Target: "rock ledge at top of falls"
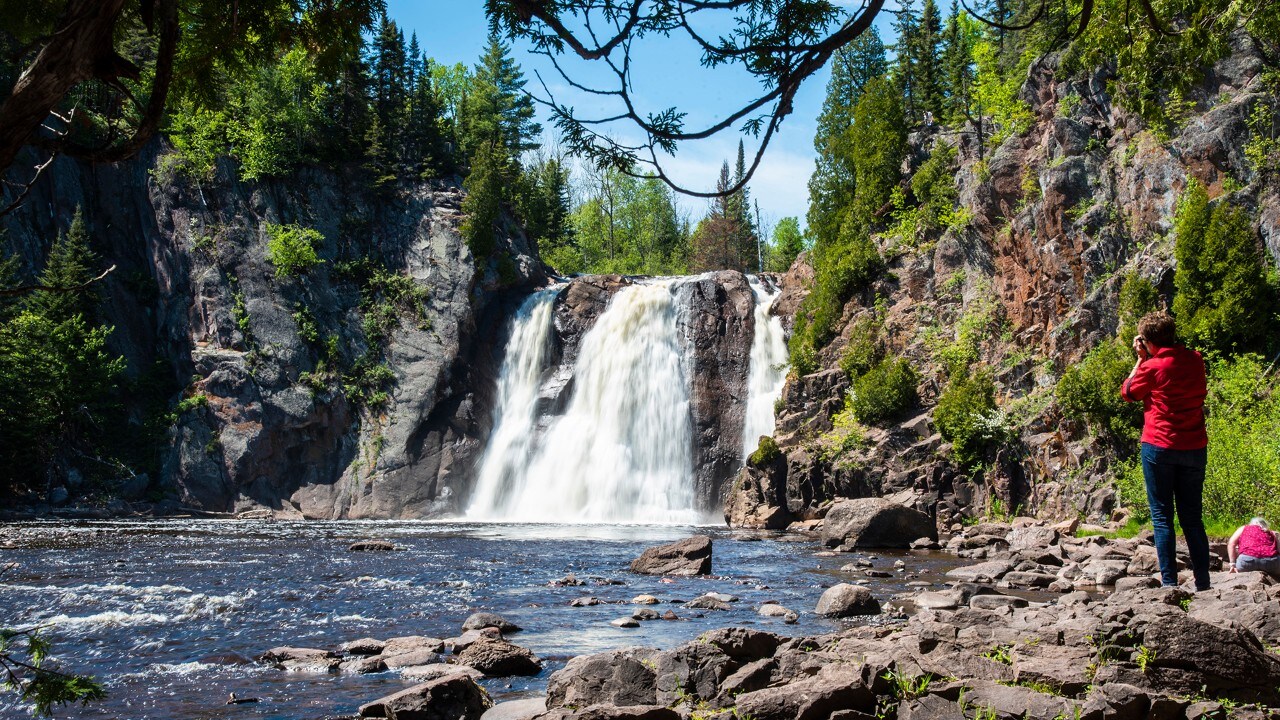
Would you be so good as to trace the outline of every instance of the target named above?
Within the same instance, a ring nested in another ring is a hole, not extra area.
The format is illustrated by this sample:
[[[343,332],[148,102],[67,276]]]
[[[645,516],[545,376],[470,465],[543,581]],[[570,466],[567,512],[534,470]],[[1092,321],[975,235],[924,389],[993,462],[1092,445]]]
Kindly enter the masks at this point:
[[[630,566],[631,571],[641,574],[690,576],[711,574],[712,565],[712,540],[706,536],[694,536],[665,545],[646,549]]]

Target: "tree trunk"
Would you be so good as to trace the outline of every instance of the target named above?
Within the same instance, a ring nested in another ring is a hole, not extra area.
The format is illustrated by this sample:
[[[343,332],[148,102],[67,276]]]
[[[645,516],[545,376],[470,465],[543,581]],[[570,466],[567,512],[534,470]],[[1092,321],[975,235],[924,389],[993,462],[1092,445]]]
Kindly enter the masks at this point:
[[[114,28],[126,0],[69,0],[66,10],[57,23],[50,40],[18,80],[10,96],[0,108],[0,170],[8,168],[23,145],[27,143],[55,107],[77,83],[98,76],[98,64],[111,62],[116,56],[112,44]]]

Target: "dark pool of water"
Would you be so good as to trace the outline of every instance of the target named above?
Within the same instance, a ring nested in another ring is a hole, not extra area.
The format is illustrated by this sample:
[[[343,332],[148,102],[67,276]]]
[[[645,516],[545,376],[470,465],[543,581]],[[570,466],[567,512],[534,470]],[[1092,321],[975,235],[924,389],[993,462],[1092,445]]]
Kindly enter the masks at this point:
[[[353,714],[360,704],[412,684],[393,672],[362,676],[310,675],[230,662],[237,656],[252,659],[273,646],[335,647],[348,639],[410,635],[453,637],[468,614],[482,610],[496,612],[526,629],[510,638],[548,661],[540,676],[484,681],[497,700],[542,692],[548,676],[575,655],[630,645],[672,648],[718,626],[747,625],[789,635],[837,630],[842,623],[814,616],[811,611],[824,588],[849,578],[838,569],[858,556],[823,557],[813,538],[728,531],[722,528],[510,525],[391,522],[261,522],[184,520],[157,522],[36,523],[0,525],[0,562],[18,565],[0,577],[0,626],[44,624],[64,668],[95,675],[107,686],[108,700],[85,708],[63,708],[60,718],[320,718]],[[714,578],[667,580],[628,573],[628,565],[644,548],[698,532],[714,537]],[[894,572],[894,578],[866,580],[882,600],[907,589],[907,581],[937,581],[957,562],[942,554],[880,553],[873,566]],[[632,605],[568,606],[574,597],[593,595],[607,601],[626,601],[642,593],[654,594],[683,620],[645,622],[637,629],[615,629],[608,621],[631,613]],[[739,596],[733,610],[694,616],[669,600],[688,600],[711,590]],[[406,548],[396,553],[348,553],[351,541],[386,538]],[[795,626],[754,612],[764,600],[778,601],[801,614]],[[0,692],[0,718],[28,716]],[[225,706],[230,692],[263,699],[259,704]],[[578,588],[549,585],[569,572],[588,583]],[[619,579],[623,585],[600,585],[595,578]],[[906,573],[893,570],[897,558],[907,562]]]

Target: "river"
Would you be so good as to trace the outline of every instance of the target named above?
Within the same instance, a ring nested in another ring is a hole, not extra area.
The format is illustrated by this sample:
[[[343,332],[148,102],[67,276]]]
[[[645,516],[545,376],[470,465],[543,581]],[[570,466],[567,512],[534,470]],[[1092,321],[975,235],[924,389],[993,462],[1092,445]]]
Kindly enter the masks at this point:
[[[57,711],[57,716],[81,718],[327,718],[354,714],[360,704],[410,685],[394,672],[360,676],[287,673],[252,662],[262,652],[279,645],[331,648],[351,639],[417,635],[451,638],[471,611],[493,611],[525,628],[509,638],[539,655],[547,666],[538,677],[485,680],[494,699],[509,699],[543,692],[548,676],[575,655],[629,645],[671,648],[717,626],[748,625],[784,634],[812,634],[838,629],[844,622],[815,617],[811,612],[824,588],[852,577],[839,568],[865,555],[826,556],[812,536],[732,531],[718,527],[631,525],[551,525],[346,521],[301,523],[188,519],[138,522],[23,523],[0,526],[0,562],[17,564],[0,578],[0,625],[43,624],[63,667],[96,676],[108,688],[105,702]],[[631,574],[627,566],[644,548],[697,533],[714,537],[714,577],[670,580]],[[895,577],[868,579],[881,602],[918,580],[938,582],[957,559],[936,553],[880,553],[872,563]],[[636,629],[614,628],[608,621],[632,613],[631,604],[570,607],[570,599],[590,595],[621,603],[646,592],[662,599],[657,611],[675,610],[681,621],[649,620]],[[714,591],[739,596],[731,611],[685,611],[676,602]],[[801,614],[794,626],[754,612],[765,599],[777,601]],[[390,540],[404,549],[389,553],[348,552],[350,542],[373,538]],[[0,718],[27,717],[26,712],[0,693]],[[225,706],[231,692],[263,700],[256,704]],[[557,586],[553,582],[573,573],[583,586]],[[894,570],[897,558],[906,561],[906,571]]]

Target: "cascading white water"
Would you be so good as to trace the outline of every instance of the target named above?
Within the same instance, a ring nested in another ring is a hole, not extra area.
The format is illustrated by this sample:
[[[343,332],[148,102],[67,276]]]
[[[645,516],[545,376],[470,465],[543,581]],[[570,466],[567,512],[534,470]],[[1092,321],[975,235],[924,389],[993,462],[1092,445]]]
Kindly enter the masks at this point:
[[[748,400],[745,415],[743,438],[743,455],[744,459],[757,449],[760,436],[773,434],[775,427],[774,405],[782,390],[787,372],[788,353],[785,335],[780,319],[769,312],[780,291],[765,287],[758,277],[750,276],[749,283],[755,300],[754,317],[754,337],[751,348],[748,384]]]
[[[468,519],[525,522],[696,523],[702,519],[694,509],[692,436],[688,381],[682,366],[672,280],[628,286],[617,293],[593,327],[584,335],[573,371],[573,395],[564,414],[552,419],[544,432],[538,433],[534,407],[542,367],[532,368],[534,350],[521,344],[524,336],[543,345],[552,320],[531,311],[518,317],[502,372],[498,426],[483,460],[474,498],[467,512]]]
[[[471,508],[493,508],[504,489],[509,487],[523,471],[535,437],[538,393],[552,331],[554,302],[561,288],[555,287],[535,293],[525,300],[511,322],[512,329],[499,379],[495,424],[478,476]]]

